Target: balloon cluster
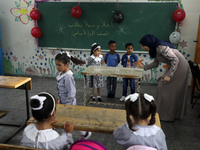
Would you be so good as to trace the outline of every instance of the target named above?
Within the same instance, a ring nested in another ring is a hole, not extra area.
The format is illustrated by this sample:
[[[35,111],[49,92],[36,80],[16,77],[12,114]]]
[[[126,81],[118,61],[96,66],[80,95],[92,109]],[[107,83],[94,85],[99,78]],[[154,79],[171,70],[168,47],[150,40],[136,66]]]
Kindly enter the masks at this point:
[[[78,6],[74,6],[71,10],[71,15],[75,18],[79,18],[81,16],[82,12],[80,7]]]
[[[38,27],[33,27],[31,31],[32,36],[36,38],[39,38],[42,34],[42,32],[40,28]],[[32,8],[34,9],[30,12],[30,16],[34,21],[35,19],[35,21],[40,19],[40,12],[36,9]]]
[[[185,19],[186,14],[184,10],[180,8],[177,9],[173,12],[172,17],[175,22],[179,23]],[[178,44],[180,42],[181,38],[181,34],[179,32],[175,31],[176,32],[172,32],[169,37],[170,42],[174,44]]]
[[[180,22],[184,20],[186,15],[184,10],[180,8],[176,9],[173,13],[172,17],[175,22]]]
[[[114,12],[113,18],[114,22],[119,23],[121,23],[124,19],[124,14],[121,12],[123,11],[117,10]]]
[[[181,36],[179,32],[175,31],[176,32],[172,32],[169,37],[170,42],[174,44],[178,44],[180,42]]]

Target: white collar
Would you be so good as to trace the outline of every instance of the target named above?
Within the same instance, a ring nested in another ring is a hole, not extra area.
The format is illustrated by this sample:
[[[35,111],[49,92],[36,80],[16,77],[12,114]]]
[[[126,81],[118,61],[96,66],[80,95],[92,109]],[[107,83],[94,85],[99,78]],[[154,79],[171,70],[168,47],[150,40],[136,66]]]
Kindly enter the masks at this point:
[[[61,71],[57,77],[56,76],[57,81],[58,81],[68,74],[69,75],[73,75],[73,72],[70,70],[68,70],[68,71],[62,74],[60,73],[62,73]]]
[[[155,135],[160,129],[159,127],[155,125],[151,125],[145,126],[135,125],[135,126],[137,130],[135,131],[130,130],[130,129],[127,123],[124,125],[134,134],[140,136],[144,136],[142,137],[146,136],[147,137]]]
[[[33,141],[34,143],[38,134],[39,137],[38,138],[39,142],[46,142],[50,141],[59,137],[59,134],[55,131],[53,129],[39,130],[36,128],[36,124],[31,124],[29,125],[25,128],[24,133],[26,134],[27,138]]]
[[[97,57],[96,57],[93,55],[91,55],[91,59],[92,58],[96,61],[101,61],[103,57],[101,54]]]

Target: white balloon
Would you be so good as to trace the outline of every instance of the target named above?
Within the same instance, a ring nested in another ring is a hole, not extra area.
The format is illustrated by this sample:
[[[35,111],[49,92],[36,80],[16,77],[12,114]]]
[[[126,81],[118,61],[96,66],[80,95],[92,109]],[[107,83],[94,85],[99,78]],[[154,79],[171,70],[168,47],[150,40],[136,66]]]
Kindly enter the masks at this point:
[[[178,44],[180,41],[181,37],[180,33],[175,31],[176,32],[172,32],[169,37],[170,42],[174,44]]]

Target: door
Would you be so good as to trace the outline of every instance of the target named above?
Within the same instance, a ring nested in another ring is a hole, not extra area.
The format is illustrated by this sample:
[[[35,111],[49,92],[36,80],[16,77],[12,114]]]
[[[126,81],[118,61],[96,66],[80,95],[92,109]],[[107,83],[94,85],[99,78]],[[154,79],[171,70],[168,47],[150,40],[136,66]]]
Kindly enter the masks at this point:
[[[195,53],[194,62],[198,63],[199,65],[200,63],[200,15],[199,18],[199,23],[197,35],[197,38],[195,42],[196,42],[196,46]]]
[[[193,42],[196,42],[195,54],[194,58],[194,62],[198,63],[200,67],[200,15],[199,17],[199,21],[197,35],[197,39]],[[195,88],[193,77],[192,79],[191,88],[191,103],[193,103]]]

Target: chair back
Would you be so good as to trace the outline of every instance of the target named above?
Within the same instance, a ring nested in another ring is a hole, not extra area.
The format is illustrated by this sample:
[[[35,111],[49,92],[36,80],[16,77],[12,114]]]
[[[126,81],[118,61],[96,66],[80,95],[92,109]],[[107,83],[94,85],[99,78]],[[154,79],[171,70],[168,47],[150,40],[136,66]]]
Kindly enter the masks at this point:
[[[157,149],[150,147],[142,145],[135,145],[130,147],[126,150],[157,150]]]
[[[192,74],[192,75],[194,79],[195,86],[196,86],[199,91],[200,89],[200,70],[198,64],[190,60],[188,61]]]

